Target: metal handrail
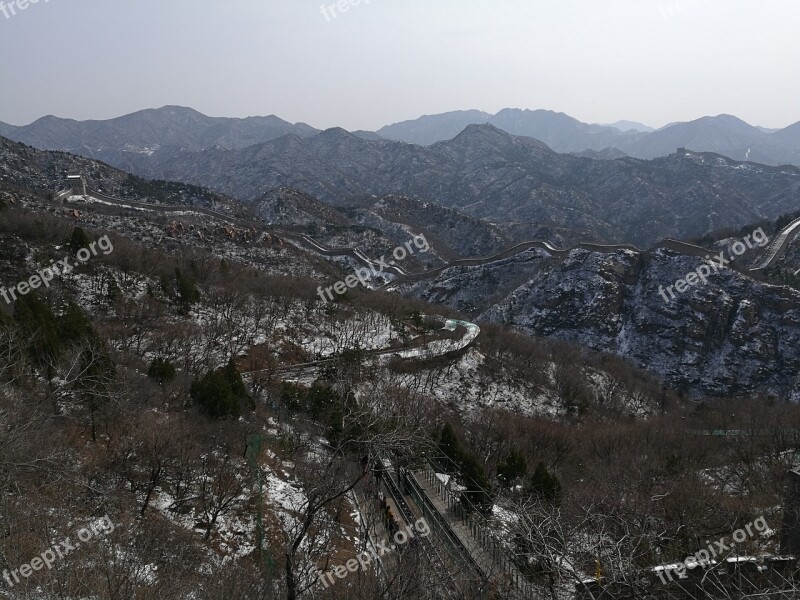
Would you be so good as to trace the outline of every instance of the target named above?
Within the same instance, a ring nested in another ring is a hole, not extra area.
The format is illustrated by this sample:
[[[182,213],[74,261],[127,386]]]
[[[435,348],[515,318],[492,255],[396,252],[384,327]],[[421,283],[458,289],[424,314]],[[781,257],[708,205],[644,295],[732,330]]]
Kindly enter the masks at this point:
[[[501,546],[497,542],[487,530],[489,525],[485,519],[481,520],[477,517],[474,509],[465,513],[462,501],[436,477],[436,472],[430,461],[426,461],[426,466],[422,470],[432,487],[461,520],[465,523],[476,540],[493,559],[499,564],[501,568],[509,577],[515,588],[526,594],[526,598],[545,597],[534,585],[527,581],[516,565],[508,559],[506,550]]]
[[[403,517],[409,526],[414,523],[414,516],[404,498],[401,490],[389,471],[384,466],[383,471],[385,475],[381,481],[388,481],[385,487],[398,508],[403,513]],[[440,572],[446,573],[455,587],[458,588],[458,583],[446,567],[444,562],[433,542],[426,537],[423,540],[423,544],[427,546],[428,550],[430,556],[434,557],[439,566]],[[380,457],[377,458],[382,467],[384,464]]]
[[[415,479],[413,473],[405,475],[405,480],[411,489],[423,511],[429,513],[449,543],[448,545],[454,550],[459,553],[459,558],[467,563],[470,567],[478,572],[485,581],[488,578],[486,574],[463,543],[453,531],[451,527],[444,519],[428,496]]]

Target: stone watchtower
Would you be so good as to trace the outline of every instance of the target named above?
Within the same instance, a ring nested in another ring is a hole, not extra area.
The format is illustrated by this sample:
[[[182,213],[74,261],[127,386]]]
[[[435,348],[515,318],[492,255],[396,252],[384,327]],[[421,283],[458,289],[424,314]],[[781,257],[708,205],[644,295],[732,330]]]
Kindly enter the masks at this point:
[[[87,191],[86,178],[82,175],[73,174],[75,175],[67,175],[65,178],[65,183],[70,187],[77,193],[82,193],[84,196],[87,195]]]

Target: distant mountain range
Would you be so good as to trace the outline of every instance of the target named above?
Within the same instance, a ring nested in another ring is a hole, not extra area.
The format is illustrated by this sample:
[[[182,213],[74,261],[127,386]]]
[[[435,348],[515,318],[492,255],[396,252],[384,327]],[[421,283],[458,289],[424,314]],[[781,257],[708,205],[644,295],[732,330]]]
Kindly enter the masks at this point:
[[[0,135],[42,149],[62,150],[97,158],[123,152],[146,153],[167,147],[174,147],[195,151],[216,146],[228,148],[241,148],[278,138],[287,134],[309,136],[319,132],[305,123],[291,124],[273,115],[265,117],[231,118],[209,117],[193,109],[174,106],[166,106],[159,109],[147,109],[109,120],[78,121],[50,116],[43,117],[28,125],[19,127],[0,123]]]
[[[434,203],[501,226],[504,230],[562,229],[587,238],[646,246],[666,237],[697,237],[724,227],[736,227],[796,210],[800,178],[799,168],[766,166],[780,154],[800,157],[800,123],[770,134],[730,116],[708,117],[689,123],[678,123],[650,133],[601,125],[588,125],[561,113],[508,109],[491,116],[476,110],[448,113],[382,128],[378,133],[345,131],[339,127],[320,132],[305,124],[291,124],[274,116],[237,119],[208,117],[188,108],[164,107],[106,121],[76,121],[47,117],[25,127],[0,126],[8,137],[39,148],[67,151],[95,158],[145,178],[192,183],[252,204],[276,188],[290,187],[333,205],[357,205],[366,198],[393,195]],[[441,136],[447,139],[428,145],[386,139],[404,136],[424,143]],[[494,124],[468,124],[486,118]],[[690,148],[703,148],[714,153],[693,152]]]
[[[514,135],[521,135],[536,138],[559,152],[581,153],[587,150],[602,151],[613,148],[629,156],[648,159],[669,155],[680,147],[699,152],[715,152],[737,160],[747,160],[771,165],[800,164],[800,122],[781,130],[771,132],[762,128],[752,126],[733,116],[704,117],[691,122],[677,123],[655,130],[639,123],[623,121],[610,125],[586,124],[563,113],[541,110],[505,109],[494,115],[477,111],[459,111],[424,117],[387,126],[377,132],[384,138],[424,145],[429,145],[452,138],[470,124],[489,124]]]
[[[623,132],[634,131],[649,133],[656,129],[638,122],[625,120],[621,120],[614,123],[608,124],[606,126],[615,128]]]
[[[772,130],[752,126],[731,115],[707,117],[684,123],[674,123],[657,130],[633,121],[619,121],[610,125],[586,124],[566,114],[545,110],[525,110],[508,108],[492,114],[477,110],[457,111],[423,117],[386,126],[375,132],[364,131],[352,132],[358,137],[370,140],[386,139],[427,146],[454,138],[470,125],[490,125],[514,135],[532,137],[563,153],[599,152],[595,157],[612,158],[623,156],[647,159],[670,155],[679,147],[701,152],[715,152],[736,160],[757,162],[770,165],[792,164],[800,165],[800,122],[781,130]],[[275,116],[239,118],[208,117],[190,108],[166,106],[159,109],[148,109],[113,119],[100,121],[78,121],[48,116],[22,127],[0,123],[0,135],[43,149],[63,150],[104,160],[121,168],[127,168],[128,155],[175,149],[196,151],[213,148],[239,149],[273,140],[291,134],[304,139],[321,132],[305,123],[292,124]]]
[[[216,147],[198,152],[172,148],[145,154],[128,154],[129,169],[142,177],[195,183],[253,204],[267,192],[280,187],[291,187],[333,205],[354,205],[368,197],[395,194],[432,202],[493,223],[529,223],[584,232],[602,240],[648,245],[665,237],[695,237],[723,227],[737,227],[766,218],[771,219],[796,209],[800,182],[800,169],[793,167],[772,167],[734,161],[719,155],[686,152],[648,161],[637,159],[600,160],[555,152],[546,145],[529,137],[513,136],[490,125],[472,125],[454,139],[427,147],[386,140],[368,140],[335,128],[306,138],[291,134],[257,145],[231,150]]]

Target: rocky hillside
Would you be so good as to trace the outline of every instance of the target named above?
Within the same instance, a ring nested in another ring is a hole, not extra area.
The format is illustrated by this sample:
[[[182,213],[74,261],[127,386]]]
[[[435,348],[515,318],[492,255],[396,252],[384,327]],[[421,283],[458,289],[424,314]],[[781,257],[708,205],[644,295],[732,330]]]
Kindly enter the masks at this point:
[[[532,138],[513,136],[490,125],[471,125],[452,140],[425,147],[390,141],[365,139],[336,128],[306,138],[294,134],[241,149],[227,149],[219,145],[201,150],[171,146],[144,153],[127,153],[119,165],[147,178],[190,182],[248,202],[255,202],[271,189],[291,187],[332,205],[353,204],[371,196],[400,195],[435,203],[493,223],[528,223],[583,232],[584,237],[648,246],[659,239],[695,237],[723,227],[737,227],[766,218],[773,219],[796,208],[796,194],[800,186],[800,170],[793,167],[769,167],[749,162],[738,162],[716,154],[700,154],[688,151],[647,161],[630,158],[600,160],[556,152]],[[610,159],[614,152],[603,152],[597,158]]]
[[[434,202],[492,222],[528,222],[589,232],[602,239],[646,246],[661,238],[697,236],[725,226],[739,227],[764,218],[774,218],[796,208],[796,195],[800,185],[800,169],[789,167],[780,168],[733,161],[718,155],[687,152],[649,161],[633,159],[595,160],[557,153],[532,138],[515,137],[490,126],[471,126],[456,138],[427,148],[395,142],[363,140],[342,130],[330,130],[308,139],[292,136],[236,151],[213,149],[198,153],[182,152],[163,158],[157,152],[139,165],[139,171],[147,176],[190,181],[252,202],[267,190],[288,185],[326,202],[342,204],[371,195],[398,194]]]
[[[548,563],[591,574],[598,556],[616,556],[609,538],[631,540],[623,574],[696,551],[697,539],[710,539],[742,519],[782,523],[783,473],[796,466],[792,432],[800,422],[795,405],[770,400],[688,403],[668,382],[689,393],[773,392],[795,398],[798,293],[726,272],[673,306],[660,304],[657,288],[697,267],[696,260],[660,253],[574,251],[562,259],[538,249],[482,268],[448,269],[437,279],[406,291],[436,302],[354,289],[327,303],[317,289],[351,275],[356,264],[345,256],[333,260],[254,219],[238,228],[230,217],[188,206],[121,206],[101,199],[54,196],[65,168],[85,168],[120,195],[137,193],[126,175],[103,165],[8,143],[0,158],[0,278],[7,291],[56,259],[72,259],[76,246],[105,239],[114,246],[36,289],[0,306],[0,479],[3,507],[0,570],[24,574],[0,595],[16,600],[62,597],[133,598],[299,598],[306,587],[330,600],[375,600],[401,588],[404,599],[511,597],[503,587],[475,593],[472,561],[446,560],[449,539],[432,527],[430,541],[396,548],[380,567],[359,571],[323,590],[315,581],[319,573],[339,573],[370,540],[385,545],[396,523],[380,504],[387,496],[384,461],[364,461],[365,450],[384,455],[421,481],[441,481],[463,499],[478,498],[493,547],[524,569],[539,555],[540,523],[571,533],[546,556]],[[295,190],[283,189],[261,197],[260,218],[318,228],[329,238],[347,242],[357,231],[383,245],[414,231],[405,221],[416,213],[451,252],[460,236],[476,234],[475,244],[491,247],[502,229],[452,211],[401,197],[373,198],[341,212]],[[29,569],[43,549],[78,536],[82,544],[51,569]],[[778,531],[740,549],[758,556],[777,553]],[[525,573],[537,596],[547,594],[549,573]],[[471,314],[548,336],[517,335],[492,322],[470,323]],[[140,181],[162,195],[192,187]],[[701,435],[722,428],[748,432],[739,439]],[[453,463],[426,464],[429,456],[452,456]],[[107,525],[87,539],[88,527],[101,521]],[[385,235],[361,222],[381,222]],[[662,587],[642,583],[643,596]],[[431,505],[412,504],[414,515]]]
[[[791,246],[785,256],[761,276],[766,283],[728,270],[710,279],[709,285],[694,289],[667,304],[658,292],[698,267],[698,260],[664,250],[642,254],[625,250],[609,256],[575,249],[565,261],[539,249],[486,266],[450,268],[432,279],[401,287],[409,295],[460,310],[474,319],[484,319],[512,327],[524,333],[565,340],[630,359],[635,365],[665,378],[672,386],[694,394],[739,395],[761,390],[781,395],[796,394],[791,369],[795,366],[794,333],[797,291],[768,283],[793,284],[798,264],[796,247]],[[61,180],[60,171],[80,168],[117,193],[135,197],[140,186],[149,186],[168,199],[172,185],[188,194],[192,187],[145,182],[101,164],[60,153],[42,152],[5,140],[0,183],[7,203],[19,202],[18,189],[40,190],[40,205],[55,213],[66,211],[95,227],[113,228],[169,250],[188,244],[216,253],[223,251],[230,259],[285,275],[300,274],[318,278],[337,271],[345,275],[359,264],[347,257],[321,257],[307,244],[286,243],[258,228],[239,231],[224,222],[211,223],[201,214],[171,217],[83,204],[60,208],[47,203]],[[421,233],[429,237],[430,251],[407,257],[402,266],[410,272],[420,272],[463,256],[485,256],[506,248],[512,238],[507,231],[443,207],[398,196],[367,199],[345,209],[334,208],[298,191],[286,188],[268,193],[254,206],[259,217],[273,226],[311,233],[330,248],[357,248],[377,259]],[[733,173],[747,182],[750,170],[712,155],[691,155],[670,159],[689,168]],[[732,233],[703,241],[706,247],[724,248],[738,237]],[[569,241],[554,230],[539,230],[559,247],[570,247]],[[177,202],[201,202],[207,192],[198,189],[197,196],[172,198]],[[788,217],[766,229],[770,236],[788,221]],[[225,205],[225,198],[209,195],[215,206]],[[791,181],[792,172],[775,173]]]
[[[0,137],[0,184],[3,188],[37,194],[50,198],[60,191],[68,189],[72,184],[66,181],[67,175],[83,175],[92,189],[120,198],[143,202],[197,206],[215,209],[235,215],[246,215],[250,212],[241,204],[230,198],[190,184],[160,181],[148,181],[97,161],[59,151],[43,151]]]
[[[800,361],[800,291],[795,288],[765,284],[729,269],[710,275],[707,285],[699,285],[673,298],[665,289],[697,269],[702,261],[661,249],[649,255],[623,250],[607,255],[577,249],[562,261],[539,249],[494,265],[447,270],[434,280],[403,286],[408,294],[457,308],[477,318],[500,323],[531,335],[561,339],[617,355],[664,378],[669,385],[695,396],[744,396],[766,394],[800,400],[800,380],[796,377]]]
[[[468,216],[456,210],[443,207],[437,204],[396,195],[390,195],[375,199],[371,199],[353,207],[349,207],[343,210],[355,221],[385,231],[395,230],[398,236],[408,236],[409,231],[421,232],[435,248],[438,255],[447,261],[464,257],[487,256],[498,252],[513,244],[513,237],[502,231],[500,227]]]

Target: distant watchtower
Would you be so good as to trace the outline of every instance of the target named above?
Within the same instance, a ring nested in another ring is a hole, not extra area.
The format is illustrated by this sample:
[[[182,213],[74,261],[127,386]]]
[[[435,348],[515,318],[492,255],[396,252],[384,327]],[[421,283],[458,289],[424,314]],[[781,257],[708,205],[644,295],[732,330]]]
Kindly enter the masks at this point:
[[[84,196],[88,195],[87,190],[86,178],[82,175],[67,175],[65,180],[68,186],[69,186],[74,190],[81,190]]]

